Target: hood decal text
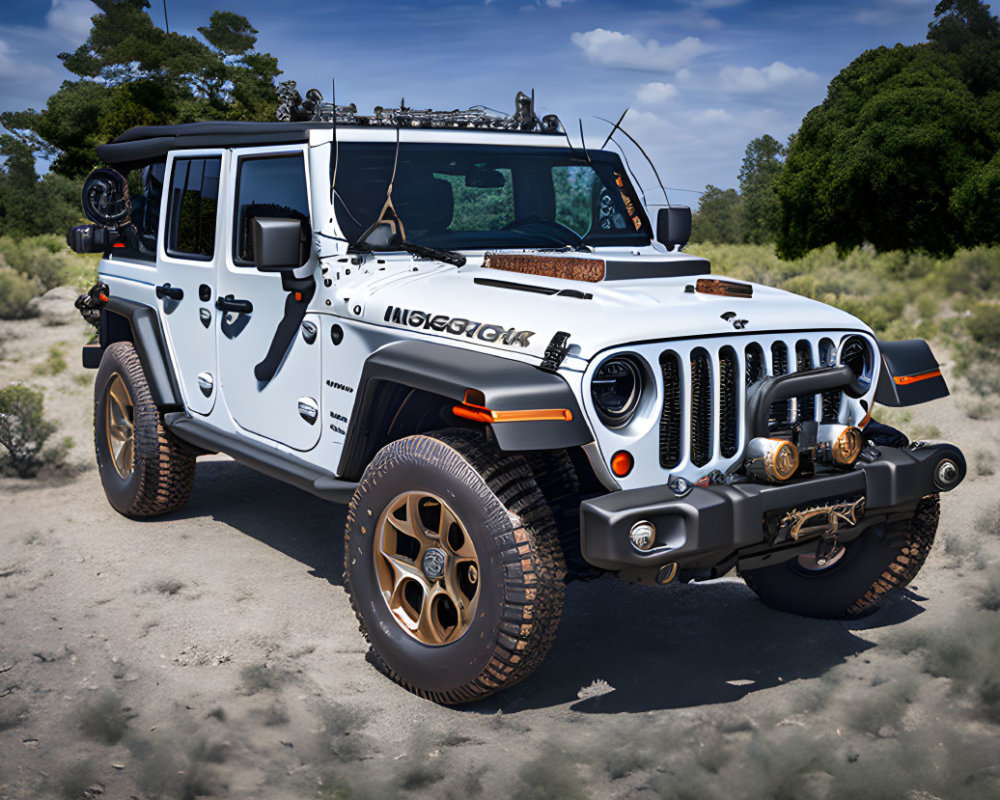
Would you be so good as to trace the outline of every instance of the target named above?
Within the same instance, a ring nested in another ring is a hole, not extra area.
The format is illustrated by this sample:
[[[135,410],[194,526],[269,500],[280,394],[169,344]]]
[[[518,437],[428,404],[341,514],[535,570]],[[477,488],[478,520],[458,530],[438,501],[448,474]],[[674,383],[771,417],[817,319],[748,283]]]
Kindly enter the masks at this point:
[[[448,333],[455,336],[465,336],[489,343],[500,343],[511,346],[516,344],[527,348],[535,331],[526,331],[500,325],[478,322],[465,318],[434,315],[423,311],[406,309],[392,306],[388,306],[385,312],[384,321],[403,326]]]

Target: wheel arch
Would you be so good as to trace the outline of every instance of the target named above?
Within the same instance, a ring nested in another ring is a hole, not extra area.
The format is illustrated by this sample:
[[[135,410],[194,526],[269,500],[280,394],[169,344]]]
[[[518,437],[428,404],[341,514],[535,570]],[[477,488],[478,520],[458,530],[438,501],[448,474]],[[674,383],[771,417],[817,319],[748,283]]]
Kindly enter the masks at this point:
[[[132,342],[140,358],[154,402],[162,411],[176,410],[183,407],[182,396],[167,353],[165,341],[156,310],[147,306],[123,299],[112,297],[101,311],[100,330],[100,347],[102,352],[111,344],[121,341]]]
[[[338,472],[341,477],[357,478],[381,446],[401,437],[442,427],[485,427],[502,451],[569,450],[594,441],[569,385],[560,377],[525,363],[476,351],[410,340],[390,343],[376,351],[366,360],[359,384]],[[463,403],[469,388],[482,393],[486,407],[495,411],[534,409],[567,409],[572,419],[522,422],[468,423],[450,413],[452,408]]]

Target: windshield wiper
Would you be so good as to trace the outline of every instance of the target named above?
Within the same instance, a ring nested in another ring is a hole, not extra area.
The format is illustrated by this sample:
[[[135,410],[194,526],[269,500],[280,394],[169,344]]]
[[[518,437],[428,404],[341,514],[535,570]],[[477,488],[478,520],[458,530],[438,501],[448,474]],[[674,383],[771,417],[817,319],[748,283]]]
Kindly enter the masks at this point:
[[[449,250],[425,246],[410,242],[402,242],[399,246],[405,251],[423,258],[435,259],[454,266],[459,267],[465,266],[466,258],[460,254]]]

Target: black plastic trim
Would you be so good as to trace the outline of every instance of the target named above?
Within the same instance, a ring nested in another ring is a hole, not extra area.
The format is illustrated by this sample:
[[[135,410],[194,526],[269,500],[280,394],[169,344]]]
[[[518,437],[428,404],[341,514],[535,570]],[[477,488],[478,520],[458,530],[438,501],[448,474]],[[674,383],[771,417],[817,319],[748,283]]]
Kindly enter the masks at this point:
[[[112,296],[102,310],[101,328],[102,332],[101,343],[102,349],[110,343],[105,332],[106,315],[112,314],[128,320],[131,328],[132,340],[142,363],[143,369],[155,404],[160,408],[182,406],[180,390],[172,370],[156,310],[147,306]],[[113,325],[109,321],[108,328]]]
[[[926,341],[921,339],[912,339],[892,342],[878,340],[878,345],[882,358],[882,363],[875,398],[876,402],[891,407],[911,406],[948,396],[950,392],[942,375],[903,385],[896,384],[894,377],[917,376],[933,372],[939,369],[939,365]]]
[[[679,496],[666,486],[620,491],[582,502],[580,510],[581,550],[586,561],[599,568],[627,573],[653,575],[663,564],[676,563],[683,569],[709,569],[747,547],[757,556],[769,549],[763,523],[766,514],[810,507],[827,500],[833,501],[862,496],[866,497],[866,522],[912,504],[925,495],[939,491],[934,482],[935,471],[943,459],[952,459],[959,471],[958,485],[967,473],[962,451],[950,444],[934,444],[915,449],[882,447],[876,461],[859,463],[852,471],[826,474],[778,485],[745,482],[728,485],[696,486],[687,495]],[[653,523],[657,532],[657,544],[651,551],[641,552],[631,546],[628,535],[632,526],[642,519]]]
[[[506,410],[562,408],[571,410],[573,421],[506,422],[489,425],[499,446],[504,451],[550,450],[581,446],[594,440],[571,390],[563,378],[525,363],[488,354],[420,341],[397,341],[380,348],[366,361],[359,384],[338,472],[341,476],[352,479],[360,475],[368,462],[373,408],[385,384],[395,384],[425,391],[461,404],[468,388],[477,389],[484,394],[486,407],[497,411]]]
[[[678,259],[674,260],[605,260],[605,274],[604,281],[637,280],[656,278],[689,277],[707,275],[711,274],[710,264],[708,260],[700,258],[688,258],[682,260]]]
[[[747,396],[747,418],[748,438],[768,435],[769,411],[773,403],[802,395],[811,395],[850,385],[855,377],[849,366],[839,366],[807,370],[764,378],[751,386]]]
[[[302,489],[329,501],[340,503],[348,503],[356,488],[357,483],[341,480],[332,474],[291,456],[238,435],[222,432],[181,412],[165,414],[164,420],[168,428],[179,438],[199,448],[212,452],[222,452],[258,471]]]

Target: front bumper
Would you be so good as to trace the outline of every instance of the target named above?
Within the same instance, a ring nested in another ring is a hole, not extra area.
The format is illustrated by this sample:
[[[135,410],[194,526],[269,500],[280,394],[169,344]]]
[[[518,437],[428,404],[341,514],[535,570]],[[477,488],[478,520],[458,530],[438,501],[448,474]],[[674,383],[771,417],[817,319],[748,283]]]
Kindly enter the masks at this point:
[[[610,493],[580,504],[581,551],[586,561],[601,569],[613,571],[630,580],[668,582],[678,573],[692,577],[712,577],[736,564],[750,568],[780,561],[817,544],[816,538],[787,539],[775,530],[775,520],[789,510],[800,510],[848,499],[864,498],[864,515],[855,528],[843,531],[840,541],[848,541],[866,528],[910,510],[925,495],[943,490],[934,480],[939,464],[950,458],[960,473],[948,488],[954,488],[966,475],[965,459],[958,448],[949,444],[929,444],[906,448],[880,447],[849,471],[821,473],[813,477],[775,485],[748,482],[694,487],[689,493],[680,497],[665,485]],[[630,542],[629,531],[640,520],[654,524],[656,532],[654,545],[647,551],[639,551]]]

